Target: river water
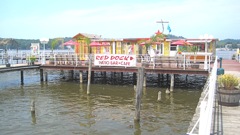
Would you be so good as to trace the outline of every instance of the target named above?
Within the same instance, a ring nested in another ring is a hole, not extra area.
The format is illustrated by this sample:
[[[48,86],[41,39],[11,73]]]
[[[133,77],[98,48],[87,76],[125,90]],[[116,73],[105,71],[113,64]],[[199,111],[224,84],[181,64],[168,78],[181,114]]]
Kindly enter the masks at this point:
[[[60,72],[56,71],[49,73],[48,82],[40,82],[39,71],[35,70],[29,70],[28,72],[24,72],[24,85],[20,86],[20,73],[16,72],[0,73],[0,134],[9,135],[15,134],[24,135],[62,134],[105,135],[109,134],[118,135],[142,135],[149,134],[174,135],[185,134],[194,113],[201,93],[201,89],[192,89],[176,88],[171,95],[166,95],[164,91],[167,88],[157,87],[148,87],[144,90],[142,99],[141,118],[140,123],[134,122],[135,104],[135,94],[133,89],[133,85],[91,84],[91,95],[86,95],[86,83],[80,85],[78,81],[68,81],[60,79]],[[35,100],[35,114],[32,114],[30,110],[32,100]],[[157,102],[157,94],[160,89],[162,91],[161,102]]]

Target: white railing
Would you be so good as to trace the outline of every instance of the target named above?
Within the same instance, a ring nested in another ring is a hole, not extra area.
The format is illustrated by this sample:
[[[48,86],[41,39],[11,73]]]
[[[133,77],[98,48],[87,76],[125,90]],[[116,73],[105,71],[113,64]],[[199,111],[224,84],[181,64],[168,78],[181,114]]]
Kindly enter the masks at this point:
[[[216,57],[210,76],[209,81],[206,82],[208,83],[205,91],[202,91],[206,93],[205,97],[204,97],[200,103],[200,113],[199,117],[197,121],[190,132],[186,134],[191,135],[210,135],[210,133],[212,122],[213,107],[215,96],[216,85],[217,77],[217,59]],[[198,128],[198,131],[196,131],[196,128]]]
[[[185,55],[167,56],[157,56],[151,57],[148,55],[136,55],[136,63],[144,65],[145,67],[149,67],[154,69],[159,68],[176,68],[185,70],[188,69],[204,69],[205,66],[203,61],[201,60],[196,60],[196,63],[191,60],[190,59],[190,55],[188,55],[188,56],[184,54]],[[54,58],[54,65],[59,65],[55,63],[75,63],[71,65],[81,65],[80,63],[84,61],[88,61],[88,54],[77,54],[73,52],[67,52],[69,51],[61,52],[53,52],[47,51],[49,52],[45,52],[45,56],[41,51],[40,54],[35,54],[36,59],[37,57],[38,63],[45,63],[44,57],[45,59],[53,61]],[[0,64],[6,64],[5,60],[8,59],[10,64],[16,64],[17,59],[21,61],[19,62],[26,65],[29,61],[28,57],[29,58],[31,54],[31,52],[24,52],[19,51],[19,53],[9,53],[7,57],[2,54],[1,55],[1,62]],[[210,67],[211,61],[210,56],[207,62],[207,69],[210,73]],[[61,61],[63,62],[58,62]]]

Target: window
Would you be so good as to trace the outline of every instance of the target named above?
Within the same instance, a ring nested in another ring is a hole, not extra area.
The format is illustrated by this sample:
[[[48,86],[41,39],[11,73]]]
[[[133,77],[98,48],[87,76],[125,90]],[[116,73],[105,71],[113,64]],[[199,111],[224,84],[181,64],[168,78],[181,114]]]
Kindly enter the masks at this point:
[[[176,51],[177,50],[177,46],[172,46],[171,44],[170,51]]]

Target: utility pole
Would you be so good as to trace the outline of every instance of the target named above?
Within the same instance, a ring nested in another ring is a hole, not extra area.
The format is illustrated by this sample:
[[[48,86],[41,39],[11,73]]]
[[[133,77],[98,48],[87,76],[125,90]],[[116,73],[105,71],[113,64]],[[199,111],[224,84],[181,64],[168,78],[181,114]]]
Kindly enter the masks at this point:
[[[161,18],[161,21],[156,21],[156,23],[162,23],[162,33],[164,32],[164,25],[163,24],[166,23],[170,23],[167,21],[163,21]]]

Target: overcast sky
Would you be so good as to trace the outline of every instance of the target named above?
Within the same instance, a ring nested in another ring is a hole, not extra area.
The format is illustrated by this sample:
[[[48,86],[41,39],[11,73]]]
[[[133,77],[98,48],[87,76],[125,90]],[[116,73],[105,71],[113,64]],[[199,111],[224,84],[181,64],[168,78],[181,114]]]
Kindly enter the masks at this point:
[[[171,28],[171,34],[188,38],[198,38],[202,35],[206,34],[211,35],[215,38],[224,39],[229,38],[240,39],[240,18],[238,14],[240,13],[240,0],[0,0],[0,37],[5,38],[13,38],[36,39],[45,37],[49,38],[62,37],[72,37],[79,33],[85,33],[102,35],[105,38],[138,38],[149,37],[155,33],[158,29],[162,32],[162,25],[155,22],[161,20],[168,21]],[[168,24],[164,24],[164,33],[166,34],[170,33],[167,29]]]

